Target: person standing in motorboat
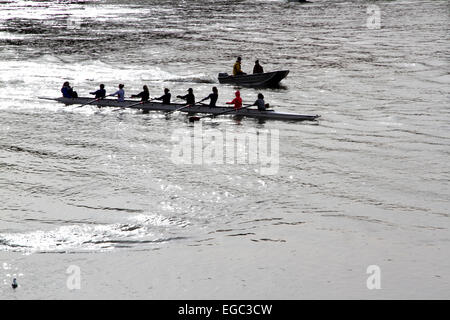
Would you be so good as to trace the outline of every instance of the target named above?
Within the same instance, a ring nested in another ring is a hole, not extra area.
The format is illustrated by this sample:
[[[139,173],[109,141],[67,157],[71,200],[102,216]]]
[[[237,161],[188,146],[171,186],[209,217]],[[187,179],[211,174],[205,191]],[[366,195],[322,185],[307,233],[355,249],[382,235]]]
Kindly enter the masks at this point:
[[[255,63],[253,70],[253,74],[257,74],[264,73],[263,67],[260,65],[259,60],[256,60]]]
[[[247,74],[243,72],[241,68],[241,61],[242,61],[241,57],[238,57],[233,67],[233,75],[235,76],[240,75],[244,75]]]

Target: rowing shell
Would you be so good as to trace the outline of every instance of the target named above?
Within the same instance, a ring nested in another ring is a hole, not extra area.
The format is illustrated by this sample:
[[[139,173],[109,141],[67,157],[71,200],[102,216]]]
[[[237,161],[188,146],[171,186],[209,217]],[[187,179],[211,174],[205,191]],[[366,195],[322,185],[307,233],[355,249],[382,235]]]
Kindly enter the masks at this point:
[[[226,115],[242,116],[254,118],[279,120],[298,121],[303,121],[307,120],[311,121],[317,119],[320,115],[307,115],[288,113],[276,112],[272,110],[262,111],[255,109],[247,109],[232,111],[234,107],[216,107],[210,108],[209,106],[201,105],[195,105],[181,110],[179,111],[191,114],[199,113],[200,114],[217,114],[226,113]],[[168,105],[157,102],[148,102],[136,106],[136,100],[126,100],[122,102],[110,99],[104,99],[92,102],[92,98],[78,97],[80,98],[49,98],[39,97],[42,99],[57,101],[67,105],[78,104],[82,105],[88,103],[100,107],[114,107],[138,109],[145,111],[174,111],[184,106],[183,104],[172,104]]]

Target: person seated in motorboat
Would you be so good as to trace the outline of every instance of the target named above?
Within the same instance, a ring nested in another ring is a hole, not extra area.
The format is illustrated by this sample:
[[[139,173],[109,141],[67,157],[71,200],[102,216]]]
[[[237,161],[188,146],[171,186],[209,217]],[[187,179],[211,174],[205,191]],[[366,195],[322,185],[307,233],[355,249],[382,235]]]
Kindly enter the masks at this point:
[[[235,92],[235,98],[230,102],[225,103],[228,104],[234,104],[234,109],[237,110],[242,108],[242,98],[240,96],[240,92],[239,90]]]
[[[209,107],[211,108],[216,107],[216,105],[218,98],[218,91],[217,87],[213,87],[212,89],[212,93],[203,99],[198,102],[200,102],[204,101],[208,99],[210,99]]]
[[[105,85],[104,84],[100,84],[100,89],[99,89],[94,92],[91,92],[89,93],[95,95],[96,100],[97,99],[101,99],[105,97],[106,95]]]
[[[73,90],[72,86],[71,88],[69,82],[65,81],[67,82],[64,82],[63,86],[61,89],[61,93],[62,93],[64,98],[77,98],[78,96],[77,92],[73,91]]]
[[[109,96],[118,96],[118,100],[119,102],[123,102],[125,97],[124,86],[123,84],[119,84],[119,90],[118,90],[114,93]]]
[[[158,98],[154,98],[154,100],[162,100],[162,104],[170,104],[171,100],[171,96],[170,91],[168,88],[165,88],[164,91],[164,95]]]
[[[233,67],[233,75],[235,76],[240,75],[244,75],[247,73],[242,72],[241,65],[241,57],[238,57]]]
[[[188,94],[183,96],[179,95],[176,97],[180,99],[186,100],[186,105],[194,105],[195,103],[195,97],[193,93],[193,89],[191,88],[188,89]]]
[[[266,104],[264,100],[264,97],[262,93],[259,93],[258,96],[258,98],[252,106],[257,106],[258,110],[261,111],[265,111],[269,106],[269,104]]]
[[[253,74],[257,74],[264,73],[263,67],[260,65],[259,60],[256,60],[255,63],[253,70]]]
[[[146,86],[148,85],[144,85],[143,87],[143,91],[136,95],[131,95],[131,98],[141,98],[141,101],[145,102],[149,100],[150,96],[148,87]]]

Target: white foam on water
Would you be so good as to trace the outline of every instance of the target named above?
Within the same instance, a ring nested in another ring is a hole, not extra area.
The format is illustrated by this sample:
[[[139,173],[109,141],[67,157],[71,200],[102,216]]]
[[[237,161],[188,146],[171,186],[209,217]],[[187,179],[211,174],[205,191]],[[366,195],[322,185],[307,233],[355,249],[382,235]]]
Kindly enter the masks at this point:
[[[72,225],[62,226],[52,230],[39,230],[22,233],[8,233],[0,234],[0,250],[28,252],[55,252],[78,251],[97,251],[106,249],[111,250],[122,243],[129,244],[150,242],[154,241],[158,243],[164,241],[164,236],[161,235],[160,228],[181,228],[190,224],[186,221],[168,218],[157,214],[140,214],[127,219],[128,223],[122,223],[99,225],[84,224],[80,225]]]

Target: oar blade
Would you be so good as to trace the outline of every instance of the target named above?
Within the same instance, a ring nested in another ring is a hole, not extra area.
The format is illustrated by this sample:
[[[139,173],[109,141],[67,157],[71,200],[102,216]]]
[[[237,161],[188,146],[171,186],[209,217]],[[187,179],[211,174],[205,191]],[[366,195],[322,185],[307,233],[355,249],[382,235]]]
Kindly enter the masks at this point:
[[[189,122],[192,122],[199,121],[201,118],[197,116],[191,116],[193,117],[189,117]]]

